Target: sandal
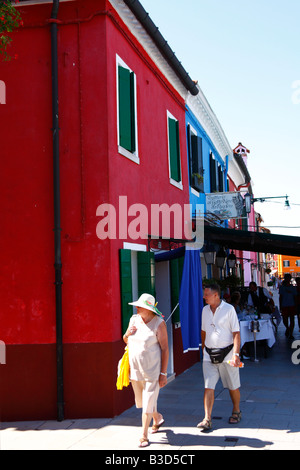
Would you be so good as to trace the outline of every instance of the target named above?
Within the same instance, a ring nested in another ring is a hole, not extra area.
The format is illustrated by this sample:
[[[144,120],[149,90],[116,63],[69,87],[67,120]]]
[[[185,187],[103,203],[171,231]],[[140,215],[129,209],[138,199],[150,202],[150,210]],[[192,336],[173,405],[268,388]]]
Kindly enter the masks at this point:
[[[143,438],[142,437],[139,441],[139,445],[138,446],[139,448],[143,448],[149,446],[149,439]]]
[[[198,423],[197,428],[207,431],[207,430],[211,430],[212,428],[212,421],[208,419],[204,418],[202,422]]]
[[[163,418],[158,424],[153,424],[151,429],[152,431],[151,430],[152,434],[153,434],[157,433],[159,429],[164,423],[165,422]]]
[[[230,418],[229,419],[229,424],[236,424],[240,422],[241,420],[242,415],[241,411],[237,412],[232,412],[232,414]]]

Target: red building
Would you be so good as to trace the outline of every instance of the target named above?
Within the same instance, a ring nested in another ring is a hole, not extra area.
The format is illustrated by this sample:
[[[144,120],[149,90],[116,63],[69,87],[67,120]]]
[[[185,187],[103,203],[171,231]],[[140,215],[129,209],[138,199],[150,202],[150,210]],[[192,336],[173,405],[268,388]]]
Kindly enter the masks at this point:
[[[60,408],[60,418],[101,417],[115,416],[134,403],[131,390],[117,391],[115,387],[117,363],[123,351],[122,330],[130,312],[127,308],[128,299],[143,290],[155,290],[154,258],[145,238],[133,239],[125,233],[120,218],[124,217],[124,206],[120,207],[120,196],[125,196],[128,208],[138,203],[149,209],[154,204],[188,204],[189,198],[185,129],[185,93],[193,92],[193,82],[184,76],[178,64],[166,59],[159,40],[154,39],[144,23],[137,22],[137,13],[127,6],[132,2],[110,2],[106,0],[69,0],[36,4],[24,1],[19,6],[25,27],[13,33],[13,48],[19,59],[0,63],[0,79],[6,84],[6,105],[1,107],[1,217],[2,221],[1,240],[2,251],[1,274],[1,340],[6,344],[6,365],[0,365],[1,381],[1,420],[54,419]],[[114,239],[100,239],[97,230],[104,215],[99,208],[108,203],[116,209],[118,236]],[[179,329],[173,331],[173,351],[174,373],[180,373],[197,358],[195,353],[182,354]],[[55,73],[52,41],[57,30],[57,46],[59,115],[53,115]],[[53,169],[55,143],[59,151],[59,173]],[[59,303],[62,311],[62,350],[57,338],[60,322]],[[59,278],[60,257],[62,265],[62,285]],[[52,180],[59,181],[60,195]],[[54,212],[54,193],[59,206]]]

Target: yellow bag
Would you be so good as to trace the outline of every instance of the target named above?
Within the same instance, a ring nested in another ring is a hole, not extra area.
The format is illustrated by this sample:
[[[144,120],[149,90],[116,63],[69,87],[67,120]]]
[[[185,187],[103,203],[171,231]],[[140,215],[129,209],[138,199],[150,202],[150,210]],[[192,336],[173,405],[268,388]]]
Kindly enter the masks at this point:
[[[116,386],[117,386],[117,390],[121,390],[129,385],[129,369],[130,371],[129,364],[129,355],[128,346],[125,347],[125,352],[119,362],[118,367],[118,376]]]

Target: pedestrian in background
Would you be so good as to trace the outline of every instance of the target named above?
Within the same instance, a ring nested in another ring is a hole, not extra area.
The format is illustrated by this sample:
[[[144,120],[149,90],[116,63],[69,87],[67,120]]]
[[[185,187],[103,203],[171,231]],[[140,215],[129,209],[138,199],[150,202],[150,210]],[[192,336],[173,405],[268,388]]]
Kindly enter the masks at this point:
[[[297,291],[295,287],[291,284],[291,276],[288,272],[284,276],[284,280],[281,285],[279,289],[279,301],[280,309],[282,316],[283,322],[286,329],[285,335],[290,339],[294,339],[293,335],[294,325],[294,318],[296,314],[296,303],[295,299],[297,295]]]
[[[204,404],[205,418],[196,426],[203,430],[209,430],[213,427],[211,417],[214,401],[214,393],[216,385],[221,377],[224,388],[228,388],[233,405],[232,415],[229,419],[229,424],[236,424],[241,420],[240,399],[240,378],[239,371],[240,359],[239,355],[240,349],[240,329],[237,315],[233,306],[225,302],[220,299],[220,287],[216,284],[214,284],[204,289],[204,299],[207,305],[203,308],[202,315],[202,321],[201,336],[203,352],[203,371],[205,388],[204,395]],[[227,361],[231,362],[230,366]]]
[[[241,296],[240,292],[236,291],[232,293],[231,300],[231,304],[235,309],[236,313],[239,314],[241,313],[241,308],[240,304],[241,300]]]
[[[271,297],[269,293],[266,288],[259,286],[253,281],[249,283],[249,293],[247,302],[248,306],[253,307],[257,309],[258,313],[271,313],[271,307],[270,303]]]
[[[163,416],[157,411],[157,402],[160,388],[167,384],[167,369],[169,354],[167,329],[161,313],[156,307],[154,296],[144,293],[138,300],[129,304],[137,307],[137,314],[131,317],[128,328],[123,337],[124,342],[128,344],[130,371],[130,379],[134,393],[137,408],[142,408],[142,436],[139,443],[139,447],[145,447],[149,445],[148,430],[153,417],[152,433],[156,433],[164,422]]]

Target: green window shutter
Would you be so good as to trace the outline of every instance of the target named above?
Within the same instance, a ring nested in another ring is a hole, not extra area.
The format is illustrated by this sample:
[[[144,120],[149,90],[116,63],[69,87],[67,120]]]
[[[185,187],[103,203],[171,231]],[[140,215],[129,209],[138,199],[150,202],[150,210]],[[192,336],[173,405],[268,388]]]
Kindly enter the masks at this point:
[[[121,295],[121,308],[122,330],[123,335],[126,331],[130,318],[133,312],[132,307],[127,303],[133,301],[132,296],[132,280],[131,257],[131,250],[124,249],[120,249],[119,253],[120,265],[120,273]]]
[[[170,260],[170,267],[171,289],[171,310],[173,311],[179,301],[179,297],[183,268],[184,261],[184,257],[181,257],[177,259]],[[180,311],[178,307],[172,316],[172,323],[180,323]]]
[[[119,142],[122,147],[133,153],[136,149],[135,142],[135,116],[134,75],[135,74],[125,67],[118,66],[118,85],[119,107]]]
[[[181,181],[180,154],[179,137],[179,125],[177,120],[171,118],[168,118],[169,142],[169,147],[170,169],[171,177],[174,181],[179,182]]]
[[[139,296],[144,293],[146,293],[156,296],[155,285],[155,266],[154,253],[150,252],[137,252],[138,274],[138,294]]]
[[[190,184],[192,187],[192,182],[193,176],[192,178],[193,168],[193,160],[192,143],[192,139],[191,141],[192,135],[190,125],[188,125],[187,128],[187,142],[189,161],[189,178]]]
[[[197,173],[199,172],[198,153],[198,138],[196,135],[192,135],[191,138],[192,157],[192,171],[193,173]]]
[[[217,187],[216,170],[216,162],[213,157],[211,153],[210,156],[210,187],[211,185],[210,191],[211,193],[217,191]]]
[[[224,174],[221,166],[219,164],[218,168],[218,172],[219,188],[219,192],[223,192],[224,190]]]

